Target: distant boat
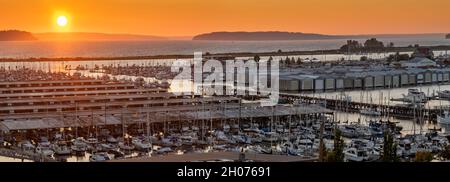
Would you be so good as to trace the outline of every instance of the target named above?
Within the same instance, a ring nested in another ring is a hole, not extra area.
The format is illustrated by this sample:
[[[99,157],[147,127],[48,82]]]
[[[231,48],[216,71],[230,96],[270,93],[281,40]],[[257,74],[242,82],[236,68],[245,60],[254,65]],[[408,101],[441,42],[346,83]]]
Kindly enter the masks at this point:
[[[132,143],[138,151],[139,150],[145,150],[143,151],[151,149],[152,145],[148,140],[143,140],[136,138],[135,137],[132,141]]]
[[[51,148],[52,148],[52,150],[56,153],[54,154],[61,155],[70,155],[71,153],[71,148],[69,148],[65,142],[58,142],[57,144],[53,144]]]
[[[345,161],[360,162],[368,160],[369,156],[368,157],[367,151],[363,150],[359,150],[355,148],[350,148],[344,151],[344,159]]]
[[[406,95],[403,94],[403,98],[405,102],[416,103],[423,103],[427,101],[427,98],[424,92],[422,92],[417,89],[408,89],[408,94]]]

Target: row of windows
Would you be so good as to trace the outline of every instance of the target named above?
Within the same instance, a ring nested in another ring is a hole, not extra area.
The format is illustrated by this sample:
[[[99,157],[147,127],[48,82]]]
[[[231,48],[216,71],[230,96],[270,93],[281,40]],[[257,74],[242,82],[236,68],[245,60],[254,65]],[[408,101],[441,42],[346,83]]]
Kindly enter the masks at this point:
[[[92,82],[66,82],[60,83],[56,82],[54,83],[48,83],[36,84],[38,83],[32,84],[29,83],[25,84],[10,84],[12,85],[2,84],[0,86],[0,88],[10,88],[27,87],[34,87],[51,86],[65,86],[82,85],[95,85],[103,83],[100,81],[94,81]]]
[[[76,91],[87,91],[104,90],[108,90],[127,89],[133,89],[132,85],[131,87],[111,87],[107,88],[103,87],[95,88],[74,88],[56,89],[42,89],[24,90],[5,90],[1,92],[4,94],[23,93],[27,93],[44,92],[57,92]]]
[[[15,109],[14,113],[40,113],[53,112],[57,112],[58,110],[57,108],[41,109],[37,109],[16,110]],[[147,105],[150,107],[158,107],[165,106],[165,104],[166,103],[155,103],[151,104],[147,104],[143,105],[141,104],[131,105],[127,107],[131,108],[135,108],[146,107],[144,106]],[[177,102],[175,103],[167,103],[166,105],[169,106],[176,106],[191,105],[195,106],[196,105],[200,105],[201,103],[202,102],[192,103],[187,103]],[[83,110],[103,110],[103,106],[91,106],[89,107],[83,107]],[[106,110],[113,109],[119,109],[123,107],[121,105],[117,105],[115,106],[107,106]],[[76,107],[70,107],[68,108],[63,108],[62,111],[76,111]],[[8,110],[2,110],[1,112],[0,110],[0,114],[8,114],[11,112]],[[206,103],[213,104],[218,104],[221,102],[208,102]],[[81,111],[80,107],[78,107],[78,111]],[[229,102],[232,103],[238,103],[236,102]]]

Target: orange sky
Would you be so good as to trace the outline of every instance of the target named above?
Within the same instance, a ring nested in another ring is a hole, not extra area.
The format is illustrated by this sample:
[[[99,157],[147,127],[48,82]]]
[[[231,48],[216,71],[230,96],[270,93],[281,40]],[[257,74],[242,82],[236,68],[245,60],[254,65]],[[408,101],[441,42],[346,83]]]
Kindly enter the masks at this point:
[[[185,36],[214,31],[269,31],[274,30],[298,32],[309,32],[329,34],[358,34],[393,33],[435,33],[450,32],[450,0],[304,0],[158,0],[18,0],[0,0],[0,29],[17,29],[35,32],[69,31],[80,32],[124,33],[169,36]],[[69,17],[69,26],[63,29],[56,26],[55,21],[57,15],[65,15]]]

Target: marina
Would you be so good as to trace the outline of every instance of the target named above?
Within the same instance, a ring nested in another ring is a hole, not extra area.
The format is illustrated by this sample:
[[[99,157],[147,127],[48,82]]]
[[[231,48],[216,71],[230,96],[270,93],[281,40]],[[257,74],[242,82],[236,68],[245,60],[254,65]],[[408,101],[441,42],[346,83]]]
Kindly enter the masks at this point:
[[[276,128],[269,122],[278,123],[292,117],[319,118],[325,115],[332,115],[332,111],[316,105],[305,106],[281,105],[274,107],[265,107],[234,97],[210,97],[183,95],[176,95],[160,88],[139,88],[131,84],[125,84],[121,82],[101,81],[87,78],[83,80],[74,79],[63,81],[32,81],[2,82],[2,89],[6,91],[1,94],[0,128],[2,132],[3,147],[6,147],[2,155],[10,157],[38,161],[66,161],[75,160],[70,157],[61,160],[60,155],[86,156],[83,160],[100,161],[133,157],[144,155],[155,155],[173,152],[180,152],[180,148],[187,150],[233,150],[240,144],[252,144],[250,135],[242,133],[244,125],[252,133],[264,136],[257,128],[250,128],[257,125]],[[258,137],[254,140],[261,142],[262,138]],[[222,132],[213,128],[222,128]],[[68,145],[67,149],[59,148]],[[236,135],[227,135],[236,132]],[[144,146],[145,141],[149,144]]]
[[[189,0],[106,0],[84,1],[62,0],[0,1],[0,47],[0,166],[1,180],[25,178],[32,180],[84,181],[88,180],[105,181],[109,179],[124,181],[161,179],[165,181],[243,179],[259,181],[266,177],[269,181],[319,179],[326,181],[364,181],[368,179],[405,181],[449,179],[448,167],[441,167],[450,163],[450,22],[450,0],[415,1],[411,0],[261,0]]]
[[[57,161],[62,162],[133,162],[138,161],[147,162],[170,161],[179,162],[194,161],[258,161],[263,162],[278,161],[305,162],[328,161],[351,161],[358,162],[387,161],[383,147],[389,139],[396,149],[391,160],[407,162],[417,161],[416,154],[427,153],[435,161],[446,161],[440,154],[448,150],[450,96],[450,72],[445,63],[446,57],[441,54],[434,60],[422,57],[392,62],[380,54],[367,60],[324,61],[306,56],[280,57],[269,57],[280,61],[279,92],[280,99],[275,106],[262,106],[258,99],[262,97],[231,95],[207,95],[190,92],[177,87],[171,80],[178,74],[169,68],[173,61],[154,60],[150,62],[119,61],[97,62],[52,62],[46,63],[26,62],[0,66],[0,75],[4,75],[0,81],[0,108],[1,154],[5,160],[13,160],[43,162]],[[341,158],[332,158],[340,149],[342,153]],[[255,59],[242,57],[237,59],[250,60]],[[352,59],[362,59],[362,54]],[[407,53],[413,57],[417,52]],[[245,79],[245,84],[249,84],[249,79]],[[196,86],[191,80],[185,80]]]

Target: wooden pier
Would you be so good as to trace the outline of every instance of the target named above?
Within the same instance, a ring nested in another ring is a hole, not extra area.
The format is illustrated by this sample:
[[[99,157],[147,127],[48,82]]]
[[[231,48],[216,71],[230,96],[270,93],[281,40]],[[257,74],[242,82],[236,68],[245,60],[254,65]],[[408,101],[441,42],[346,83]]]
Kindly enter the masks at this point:
[[[326,108],[334,110],[349,112],[358,112],[363,109],[374,109],[381,112],[382,115],[387,115],[395,117],[411,119],[418,118],[427,118],[432,121],[436,121],[436,116],[440,114],[441,110],[438,108],[427,108],[419,106],[415,108],[411,104],[403,105],[387,105],[370,103],[358,102],[342,100],[327,98],[323,98],[300,95],[301,94],[280,93],[280,98],[286,99],[290,101],[299,100],[303,101],[307,103],[320,103],[324,104]]]

